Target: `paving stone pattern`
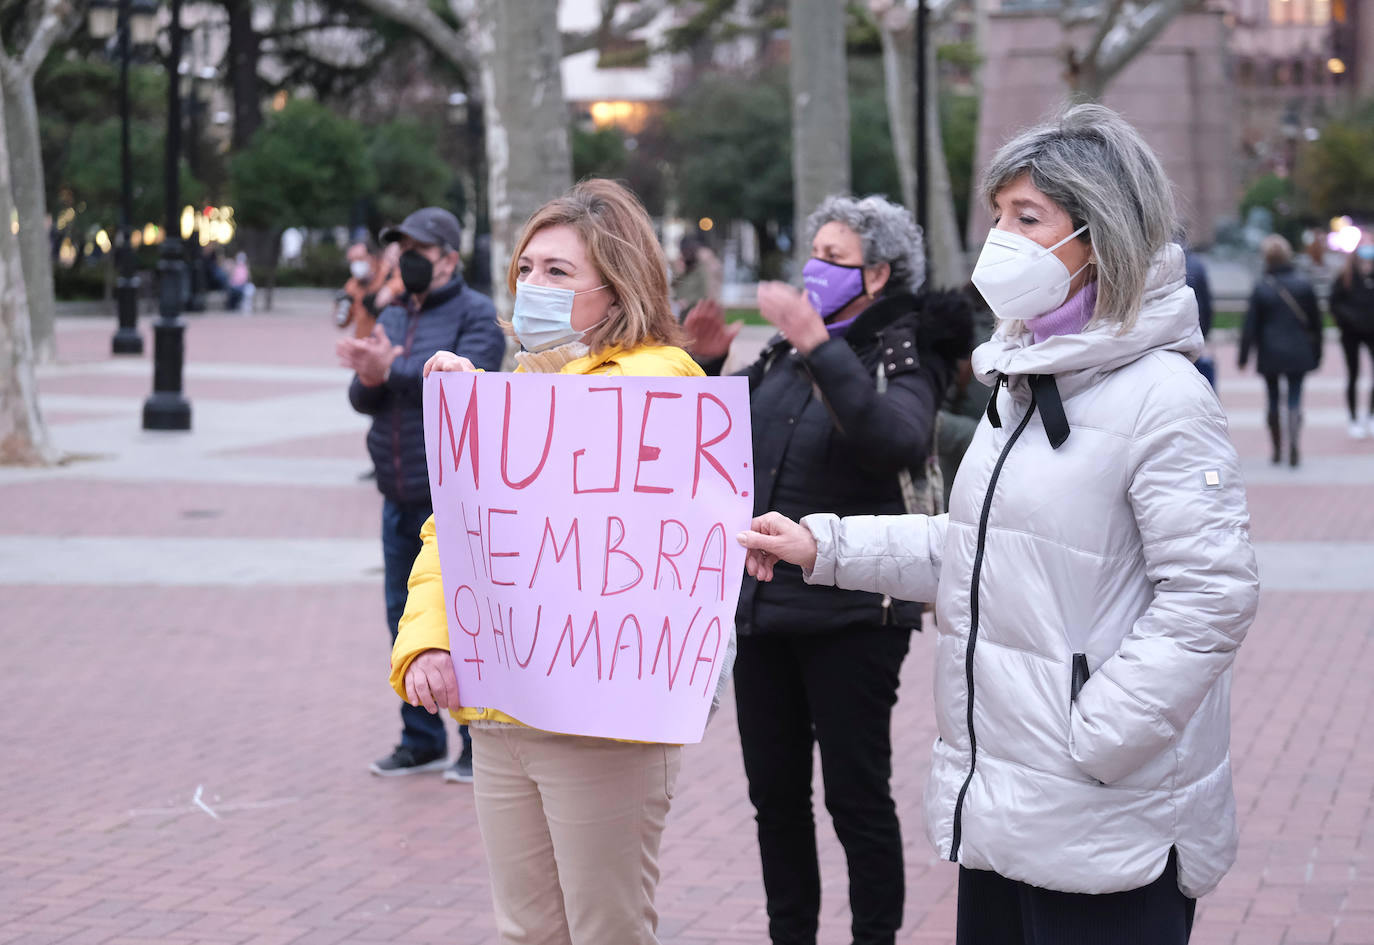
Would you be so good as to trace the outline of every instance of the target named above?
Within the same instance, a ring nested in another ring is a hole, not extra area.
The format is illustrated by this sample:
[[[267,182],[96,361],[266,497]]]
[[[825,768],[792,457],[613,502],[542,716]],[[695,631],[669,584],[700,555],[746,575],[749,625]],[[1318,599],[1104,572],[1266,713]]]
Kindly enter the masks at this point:
[[[60,364],[41,373],[40,386],[55,439],[76,458],[55,470],[0,470],[0,624],[10,657],[0,667],[0,943],[302,945],[348,942],[477,945],[494,941],[485,867],[468,788],[428,776],[383,780],[367,774],[367,762],[388,752],[398,732],[397,702],[385,683],[388,654],[380,584],[379,497],[363,473],[365,423],[345,402],[346,373],[335,366],[327,295],[295,295],[276,314],[199,316],[189,320],[186,384],[195,412],[192,434],[143,434],[137,420],[152,377],[149,358],[109,359],[112,319],[64,319],[59,325]],[[1234,752],[1242,836],[1237,866],[1199,909],[1196,944],[1374,943],[1374,761],[1367,730],[1374,717],[1374,440],[1347,440],[1341,408],[1339,353],[1332,348],[1309,388],[1308,462],[1297,472],[1266,463],[1260,381],[1235,375],[1233,347],[1219,345],[1223,395],[1245,465],[1267,590],[1234,674]],[[659,898],[661,940],[699,945],[767,941],[757,850],[730,705],[686,757],[664,844]],[[909,897],[900,943],[952,943],[956,868],[934,858],[925,839],[919,803],[932,739],[930,637],[915,638],[896,716],[895,788],[904,825]],[[849,942],[844,859],[822,807],[816,774],[824,889],[821,943]],[[761,341],[756,330],[739,341],[738,361]]]

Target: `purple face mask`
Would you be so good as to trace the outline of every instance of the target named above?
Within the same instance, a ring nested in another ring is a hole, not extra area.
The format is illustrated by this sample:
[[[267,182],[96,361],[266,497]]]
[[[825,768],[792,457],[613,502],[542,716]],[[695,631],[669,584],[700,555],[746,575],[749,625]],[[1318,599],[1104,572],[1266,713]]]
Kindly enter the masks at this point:
[[[865,293],[862,266],[843,266],[813,257],[806,262],[803,268],[804,287],[811,303],[823,318],[828,318],[841,310]]]

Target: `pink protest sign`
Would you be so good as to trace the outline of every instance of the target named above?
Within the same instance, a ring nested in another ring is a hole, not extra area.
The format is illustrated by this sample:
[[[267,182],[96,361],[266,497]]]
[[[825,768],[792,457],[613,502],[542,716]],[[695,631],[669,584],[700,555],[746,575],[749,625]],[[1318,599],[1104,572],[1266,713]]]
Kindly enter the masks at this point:
[[[444,373],[430,375],[424,386],[425,437],[452,653],[463,705],[495,708],[535,728],[564,733],[674,743],[699,742],[726,653],[743,573],[743,552],[733,537],[751,522],[753,477],[748,388],[744,378],[680,378]]]

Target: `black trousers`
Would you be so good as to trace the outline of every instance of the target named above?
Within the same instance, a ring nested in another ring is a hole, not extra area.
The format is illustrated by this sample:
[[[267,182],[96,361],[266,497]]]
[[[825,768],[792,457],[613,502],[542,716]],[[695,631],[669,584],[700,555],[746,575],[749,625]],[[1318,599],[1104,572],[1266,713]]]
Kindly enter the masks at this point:
[[[836,633],[740,636],[734,674],[739,729],[750,798],[755,808],[771,939],[774,945],[815,945],[818,929],[820,882],[812,798],[813,745],[819,745],[826,806],[847,859],[854,945],[891,945],[902,920],[905,881],[900,827],[891,793],[891,713],[896,701],[901,665],[909,649],[911,630],[875,626]]]
[[[994,872],[959,868],[956,945],[1187,945],[1192,929],[1196,900],[1185,896],[1177,886],[1176,854],[1171,852],[1162,875],[1149,885],[1129,891],[1097,895],[1051,891],[1005,878]]]

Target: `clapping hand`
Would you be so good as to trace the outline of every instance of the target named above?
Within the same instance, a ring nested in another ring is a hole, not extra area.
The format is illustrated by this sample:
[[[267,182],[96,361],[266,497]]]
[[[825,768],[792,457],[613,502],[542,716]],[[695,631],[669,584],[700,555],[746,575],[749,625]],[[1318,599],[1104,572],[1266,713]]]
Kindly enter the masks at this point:
[[[702,300],[691,308],[684,320],[684,328],[688,336],[688,348],[696,356],[706,361],[727,357],[733,340],[738,336],[743,322],[725,323],[724,311],[720,303],[708,298]]]
[[[806,355],[828,339],[829,335],[822,318],[813,306],[805,293],[781,282],[763,282],[758,286],[758,299],[760,311],[763,317],[777,328],[799,353]]]
[[[372,334],[361,339],[343,338],[336,343],[336,351],[340,364],[355,371],[361,383],[365,386],[373,387],[381,385],[388,378],[393,361],[404,351],[402,347],[391,343],[382,327],[379,323],[374,328]]]
[[[808,528],[776,512],[769,512],[753,519],[750,530],[738,533],[737,542],[747,550],[745,565],[746,572],[760,581],[772,581],[775,565],[781,561],[798,565],[808,572],[814,569],[818,551],[817,543],[814,536]]]

